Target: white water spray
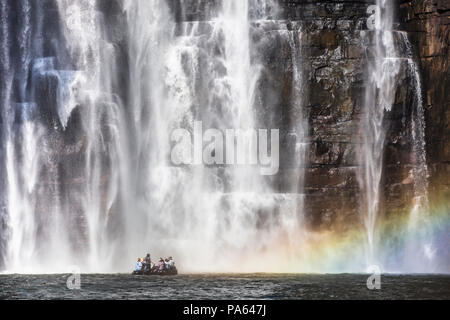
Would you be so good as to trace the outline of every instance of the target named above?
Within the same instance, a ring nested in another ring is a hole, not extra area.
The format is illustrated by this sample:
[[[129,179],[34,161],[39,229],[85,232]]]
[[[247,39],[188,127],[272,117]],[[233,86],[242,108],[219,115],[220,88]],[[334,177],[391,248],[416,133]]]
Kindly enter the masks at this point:
[[[48,127],[45,119],[33,119],[34,109],[38,115],[43,104],[24,101],[18,109],[26,110],[18,130],[11,121],[7,133],[8,208],[10,236],[6,264],[8,270],[20,272],[65,272],[68,265],[79,265],[83,272],[127,271],[137,255],[150,251],[154,257],[171,253],[185,270],[241,270],[268,270],[262,261],[272,258],[275,268],[279,266],[274,257],[280,257],[277,243],[289,243],[288,256],[296,252],[301,229],[302,191],[306,128],[300,116],[291,134],[299,136],[297,166],[291,194],[281,194],[251,166],[204,166],[177,167],[169,162],[171,132],[178,127],[193,130],[193,121],[202,121],[206,128],[229,129],[259,128],[258,111],[255,107],[255,99],[260,94],[258,84],[263,67],[251,37],[255,27],[253,19],[262,24],[277,6],[266,1],[225,1],[210,21],[175,21],[166,0],[126,0],[121,3],[123,14],[123,40],[126,44],[127,69],[118,70],[115,66],[122,53],[109,41],[102,24],[105,18],[94,0],[77,1],[57,0],[62,34],[71,63],[64,63],[64,53],[57,53],[56,57],[41,56],[31,61],[31,88],[24,87],[23,92],[30,91],[29,100],[39,100],[42,87],[54,94],[56,120]],[[292,97],[297,109],[302,109],[300,57],[298,31],[285,31],[279,33],[291,47],[293,81]],[[29,36],[23,37],[23,57],[29,57]],[[79,139],[73,144],[65,144],[73,135]],[[77,160],[66,167],[64,157]],[[24,14],[30,14],[24,1]],[[15,145],[21,138],[24,144]],[[30,68],[21,63],[23,70]],[[25,16],[23,21],[32,21]]]
[[[360,156],[361,171],[358,176],[360,185],[364,195],[362,210],[364,224],[366,229],[367,239],[366,261],[369,266],[377,263],[377,245],[376,232],[377,218],[379,214],[382,193],[381,184],[383,168],[383,160],[386,132],[384,125],[384,119],[385,111],[390,111],[394,102],[397,85],[396,81],[402,60],[396,59],[398,55],[394,40],[392,28],[393,24],[393,10],[391,1],[378,0],[375,12],[375,20],[374,31],[366,32],[369,44],[373,41],[374,45],[373,50],[368,49],[368,60],[367,79],[364,104],[364,115],[361,123],[362,141]]]

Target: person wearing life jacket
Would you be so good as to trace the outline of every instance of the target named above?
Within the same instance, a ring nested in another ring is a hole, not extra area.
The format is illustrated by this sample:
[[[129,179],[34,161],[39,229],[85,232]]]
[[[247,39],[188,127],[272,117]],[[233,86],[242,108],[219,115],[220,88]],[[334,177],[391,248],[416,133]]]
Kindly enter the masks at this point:
[[[149,253],[147,253],[147,254],[144,261],[144,271],[148,271],[151,270],[152,266],[152,263],[151,258]]]
[[[138,257],[137,262],[135,266],[135,271],[141,271],[142,267],[142,260],[143,259],[139,258]]]
[[[169,258],[169,263],[168,261],[169,266],[169,270],[170,269],[174,268],[175,264],[173,259],[171,255]]]
[[[159,271],[163,271],[165,267],[165,265],[164,260],[161,256],[158,263],[158,267]]]
[[[164,269],[167,270],[169,269],[169,260],[167,257],[164,261]]]

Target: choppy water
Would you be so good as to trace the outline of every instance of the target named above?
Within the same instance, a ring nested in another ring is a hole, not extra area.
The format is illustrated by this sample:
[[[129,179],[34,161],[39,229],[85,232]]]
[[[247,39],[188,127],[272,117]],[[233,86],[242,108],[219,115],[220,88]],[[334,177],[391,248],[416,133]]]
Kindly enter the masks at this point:
[[[381,290],[368,290],[366,284],[368,276],[359,274],[320,275],[300,274],[210,274],[180,275],[172,277],[150,276],[135,276],[124,274],[81,274],[81,290],[68,290],[66,282],[69,275],[18,275],[0,275],[0,299],[450,299],[450,275],[381,275]]]

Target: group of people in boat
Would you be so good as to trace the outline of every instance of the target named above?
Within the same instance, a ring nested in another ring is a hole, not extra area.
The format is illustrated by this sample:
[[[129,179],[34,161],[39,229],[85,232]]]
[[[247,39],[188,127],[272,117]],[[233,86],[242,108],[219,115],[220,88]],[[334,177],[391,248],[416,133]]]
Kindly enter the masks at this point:
[[[171,256],[164,259],[161,256],[156,264],[153,262],[149,253],[143,258],[138,258],[136,263],[134,272],[132,273],[139,274],[148,274],[150,273],[155,274],[176,273],[176,269],[174,260]]]

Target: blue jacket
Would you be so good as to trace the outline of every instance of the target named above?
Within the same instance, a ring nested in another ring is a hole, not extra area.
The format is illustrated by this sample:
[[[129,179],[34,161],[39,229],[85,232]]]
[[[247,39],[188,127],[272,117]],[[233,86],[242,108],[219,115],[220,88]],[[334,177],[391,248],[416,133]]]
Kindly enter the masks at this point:
[[[135,271],[140,271],[142,267],[142,263],[141,262],[137,262],[136,264]]]

